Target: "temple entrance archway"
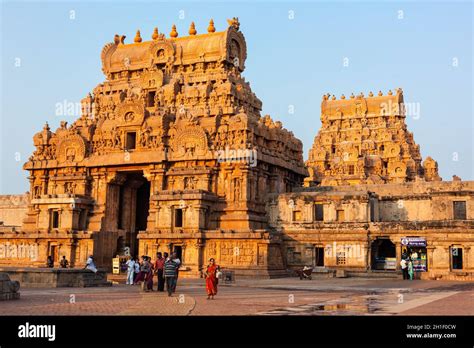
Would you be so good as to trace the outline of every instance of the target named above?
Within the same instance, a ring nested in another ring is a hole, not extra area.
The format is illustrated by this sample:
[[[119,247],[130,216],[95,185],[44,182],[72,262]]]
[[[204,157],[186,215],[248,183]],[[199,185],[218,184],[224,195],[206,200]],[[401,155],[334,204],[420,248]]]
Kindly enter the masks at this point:
[[[117,245],[117,250],[128,248],[131,255],[138,256],[138,240],[137,238],[138,232],[146,230],[149,211],[150,189],[150,183],[143,175],[142,171],[117,172],[115,179],[109,183],[106,205],[106,222],[107,230],[116,230],[124,239],[120,240],[121,246]]]
[[[372,270],[396,270],[396,247],[394,243],[390,239],[386,237],[378,237],[372,241],[371,248],[371,266]]]

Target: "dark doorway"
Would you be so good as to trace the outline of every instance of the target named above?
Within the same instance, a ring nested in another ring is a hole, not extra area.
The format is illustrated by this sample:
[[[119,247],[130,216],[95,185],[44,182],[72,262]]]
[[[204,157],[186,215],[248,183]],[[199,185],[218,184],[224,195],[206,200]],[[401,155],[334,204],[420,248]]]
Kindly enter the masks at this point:
[[[462,270],[463,268],[463,249],[460,247],[453,247],[451,248],[452,262],[452,269],[455,270]]]
[[[136,231],[142,231],[146,230],[147,226],[148,213],[149,209],[150,189],[150,181],[144,181],[142,185],[138,189],[136,195]]]
[[[396,270],[396,248],[394,243],[390,239],[386,238],[377,238],[372,242],[371,249],[372,260],[371,264],[373,270]]]
[[[123,178],[120,183],[114,183],[110,184],[110,193],[107,197],[107,210],[108,228],[120,230],[123,234],[124,238],[123,242],[120,248],[124,250],[128,247],[132,255],[138,255],[138,242],[137,238],[138,232],[146,230],[149,211],[150,195],[150,183],[143,175],[143,171],[131,171],[129,172],[122,172],[118,175]],[[111,249],[110,254],[116,251]]]
[[[175,209],[175,222],[174,226],[177,227],[183,227],[183,209]]]
[[[58,261],[57,248],[57,246],[55,245],[51,245],[50,250],[50,255],[53,261],[53,263]]]
[[[315,253],[314,266],[319,267],[324,267],[324,248],[322,247],[315,247]]]
[[[182,259],[182,246],[174,246],[173,252],[176,253],[177,257],[181,262],[181,263],[183,262]]]

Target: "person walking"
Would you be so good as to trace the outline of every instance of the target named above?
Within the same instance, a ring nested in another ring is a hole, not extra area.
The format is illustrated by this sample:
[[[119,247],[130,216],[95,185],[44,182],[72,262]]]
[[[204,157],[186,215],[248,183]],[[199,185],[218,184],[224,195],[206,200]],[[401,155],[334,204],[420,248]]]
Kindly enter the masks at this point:
[[[127,277],[126,284],[129,285],[133,285],[134,283],[135,264],[135,260],[132,256],[126,263],[127,267]]]
[[[168,295],[170,297],[175,290],[176,288],[176,276],[178,265],[173,259],[169,258],[165,261],[164,266],[164,273],[166,284]]]
[[[218,281],[217,273],[220,272],[220,268],[215,262],[215,260],[216,259],[212,258],[209,260],[209,264],[205,273],[206,288],[208,296],[207,299],[214,299],[214,297],[217,293],[217,289]]]
[[[153,291],[153,275],[154,277],[153,265],[151,261],[151,257],[147,256],[147,258],[146,260],[148,264],[148,269],[147,273],[145,277],[146,289],[145,291]]]
[[[142,255],[144,256],[141,256],[141,262],[139,267],[139,271],[137,276],[135,279],[135,284],[137,284],[143,281],[144,281],[146,273],[145,271],[147,267],[146,264],[146,256]]]
[[[400,262],[402,272],[403,276],[403,279],[406,280],[408,279],[408,265],[406,260],[404,259],[403,258]]]
[[[414,271],[413,262],[414,261],[410,260],[408,262],[407,270],[409,277],[410,280],[413,280],[414,276]]]
[[[159,252],[156,254],[157,258],[154,265],[154,270],[157,276],[157,291],[162,292],[164,291],[164,286],[165,282],[164,275],[164,268],[165,258],[163,258],[162,254],[163,253]]]

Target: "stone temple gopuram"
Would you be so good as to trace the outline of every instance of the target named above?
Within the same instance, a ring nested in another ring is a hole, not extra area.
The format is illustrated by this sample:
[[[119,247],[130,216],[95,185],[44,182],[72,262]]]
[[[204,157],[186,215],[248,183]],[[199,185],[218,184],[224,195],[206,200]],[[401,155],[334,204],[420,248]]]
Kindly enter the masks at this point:
[[[154,256],[157,251],[177,253],[182,262],[180,276],[198,276],[211,256],[225,269],[232,270],[239,276],[280,276],[290,274],[288,270],[308,265],[330,274],[339,270],[351,275],[399,271],[399,260],[406,255],[413,257],[419,276],[434,279],[473,279],[474,268],[474,183],[454,177],[452,182],[441,181],[436,162],[429,157],[423,160],[412,133],[407,129],[402,91],[336,98],[325,94],[321,107],[321,127],[309,152],[309,160],[304,164],[301,141],[269,116],[261,116],[262,103],[242,76],[247,55],[246,42],[235,17],[224,31],[216,31],[212,19],[207,33],[198,34],[192,22],[188,36],[179,37],[175,25],[167,38],[155,28],[150,40],[144,42],[138,30],[132,43],[125,43],[125,36],[116,35],[113,42],[106,44],[101,53],[102,69],[106,78],[82,102],[82,115],[70,125],[63,121],[55,131],[47,125],[32,138],[36,149],[23,168],[29,172],[30,190],[26,195],[0,196],[0,266],[45,266],[48,255],[52,256],[56,266],[64,255],[74,267],[83,267],[89,255],[94,255],[98,266],[110,269],[115,256],[144,255]]]
[[[101,52],[102,68],[107,79],[82,101],[83,115],[69,127],[64,121],[54,132],[47,125],[33,137],[36,150],[24,167],[30,174],[30,201],[20,234],[7,235],[22,245],[33,245],[37,264],[43,265],[48,254],[56,260],[64,254],[76,267],[83,265],[88,255],[94,255],[99,265],[110,266],[113,257],[128,248],[133,255],[154,255],[158,251],[177,251],[187,272],[196,275],[209,257],[216,257],[222,265],[254,274],[266,274],[273,269],[282,270],[283,266],[279,245],[266,228],[265,198],[268,192],[286,192],[302,184],[306,173],[303,160],[301,141],[268,116],[260,117],[262,104],[241,74],[244,69],[247,52],[245,39],[239,29],[239,20],[233,19],[225,31],[217,32],[212,21],[206,34],[197,34],[192,23],[188,36],[179,37],[174,26],[168,39],[156,29],[150,41],[143,41],[138,31],[133,43],[126,44],[124,36],[116,36],[114,42],[106,44]]]

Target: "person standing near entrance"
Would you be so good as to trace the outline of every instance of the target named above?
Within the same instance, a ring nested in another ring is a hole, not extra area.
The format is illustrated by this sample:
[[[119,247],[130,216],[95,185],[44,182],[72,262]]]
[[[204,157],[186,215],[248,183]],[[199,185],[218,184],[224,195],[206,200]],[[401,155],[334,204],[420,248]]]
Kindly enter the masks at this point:
[[[410,260],[408,262],[407,270],[409,277],[410,280],[413,280],[414,275],[414,271],[413,262],[414,261]]]
[[[404,259],[403,258],[400,262],[402,272],[403,276],[403,279],[406,280],[408,279],[408,268],[407,261]]]
[[[133,257],[126,262],[127,268],[127,277],[126,284],[129,285],[133,285],[134,283],[135,264],[135,261]]]
[[[176,288],[176,280],[177,270],[179,265],[171,258],[170,258],[165,261],[164,266],[164,272],[166,283],[168,295],[170,297],[175,290]]]
[[[177,264],[176,273],[176,277],[174,285],[173,292],[175,292],[177,284],[177,282],[179,274],[179,268],[181,264],[181,260],[178,257],[176,252],[174,252],[173,254],[172,252],[171,259]]]
[[[135,260],[134,269],[134,280],[133,284],[136,284],[136,281],[140,272],[140,265],[139,258],[137,257],[135,257],[134,262]]]
[[[164,291],[164,285],[165,281],[164,276],[164,268],[165,258],[162,257],[162,253],[158,251],[157,255],[157,258],[154,265],[154,270],[157,276],[157,291],[162,292]]]

